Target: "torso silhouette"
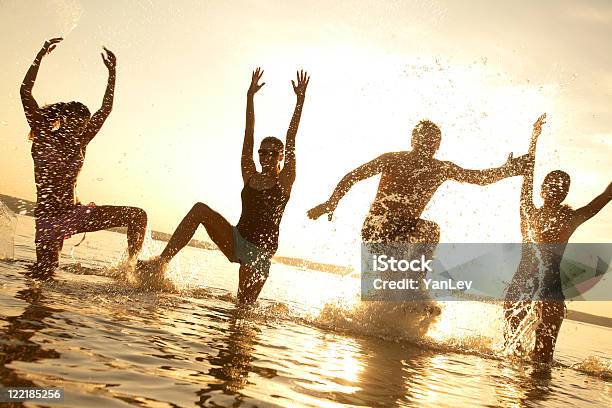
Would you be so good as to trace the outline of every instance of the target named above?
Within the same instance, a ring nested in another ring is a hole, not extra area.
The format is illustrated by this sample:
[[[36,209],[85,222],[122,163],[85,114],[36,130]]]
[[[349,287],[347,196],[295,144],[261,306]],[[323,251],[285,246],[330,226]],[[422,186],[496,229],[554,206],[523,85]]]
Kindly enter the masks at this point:
[[[575,220],[576,215],[574,210],[566,204],[552,207],[533,208],[528,216],[524,216],[521,222],[521,226],[523,237],[523,243],[521,259],[517,272],[514,276],[507,292],[506,299],[514,301],[521,300],[564,300],[561,275],[561,263],[567,242],[578,226]]]
[[[72,209],[76,202],[75,192],[77,179],[84,163],[85,149],[78,146],[73,147],[61,142],[55,135],[41,133],[32,144],[31,154],[34,164],[35,181],[37,190],[37,205],[35,211],[36,217],[58,216]]]
[[[419,156],[412,151],[387,153],[386,157],[386,163],[383,169],[375,199],[364,222],[362,230],[362,237],[365,241],[380,240],[393,240],[397,237],[406,237],[413,234],[423,211],[439,187],[450,178],[453,168],[458,167],[450,162],[438,160],[434,158]]]

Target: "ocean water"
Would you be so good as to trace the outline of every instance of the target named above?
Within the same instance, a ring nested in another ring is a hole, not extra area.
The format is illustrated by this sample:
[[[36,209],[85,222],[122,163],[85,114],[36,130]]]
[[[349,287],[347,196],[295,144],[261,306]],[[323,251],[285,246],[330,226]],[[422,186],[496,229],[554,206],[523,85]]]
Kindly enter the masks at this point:
[[[125,251],[125,235],[105,231],[88,234],[80,246],[81,235],[66,241],[60,269],[54,282],[39,283],[23,276],[27,266],[34,258],[32,218],[19,216],[15,240],[15,261],[0,261],[0,382],[5,386],[51,386],[64,388],[66,398],[58,404],[27,402],[24,406],[124,406],[159,407],[194,406],[305,406],[324,407],[347,406],[543,406],[612,406],[612,329],[565,320],[560,334],[553,368],[536,370],[531,364],[504,355],[501,345],[501,310],[498,305],[469,302],[440,303],[440,316],[417,304],[358,302],[359,279],[275,264],[256,308],[239,308],[234,305],[238,265],[228,263],[219,252],[186,247],[167,271],[175,289],[162,291],[145,291],[118,266]],[[142,257],[159,252],[162,243],[148,240]]]

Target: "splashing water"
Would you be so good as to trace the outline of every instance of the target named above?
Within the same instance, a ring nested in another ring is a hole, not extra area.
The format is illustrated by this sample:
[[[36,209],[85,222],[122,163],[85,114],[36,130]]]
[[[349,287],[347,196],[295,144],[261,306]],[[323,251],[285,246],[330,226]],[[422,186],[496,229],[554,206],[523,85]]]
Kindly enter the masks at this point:
[[[0,259],[13,259],[14,255],[14,241],[17,219],[15,214],[5,205],[0,200]]]
[[[527,249],[533,254],[537,264],[536,272],[530,278],[527,286],[521,296],[524,301],[515,302],[511,309],[513,316],[523,316],[516,328],[512,328],[509,321],[506,321],[505,331],[508,335],[504,352],[508,355],[515,355],[523,357],[533,350],[536,344],[535,330],[541,322],[542,316],[533,300],[541,299],[543,287],[540,283],[544,282],[544,276],[546,271],[551,266],[543,258],[540,246],[535,243],[536,241],[534,231],[531,225],[527,225],[527,231],[529,243],[523,243],[523,251]],[[521,216],[526,218],[529,216],[521,210]],[[522,258],[526,255],[523,253]]]
[[[74,0],[54,0],[47,5],[54,10],[58,19],[58,30],[63,38],[66,38],[77,26],[84,12],[83,8],[79,2]]]
[[[440,309],[434,301],[408,301],[404,302],[378,301],[359,302],[351,307],[341,301],[334,303],[329,303],[324,306],[320,313],[312,322],[318,326],[335,330],[389,339],[403,339],[417,341],[424,337],[431,325],[435,323],[440,313]]]
[[[593,375],[612,380],[612,359],[608,358],[590,356],[578,363],[571,365],[571,368],[578,370],[587,374]]]
[[[200,272],[203,266],[202,262],[179,256],[175,257],[159,274],[153,274],[137,270],[134,260],[130,262],[127,249],[125,249],[121,256],[111,262],[109,266],[103,268],[102,275],[122,280],[134,287],[141,289],[176,293],[185,292],[204,287],[204,283]],[[138,259],[145,260],[154,258],[162,252],[166,243],[152,239],[152,230],[147,226],[142,249]]]

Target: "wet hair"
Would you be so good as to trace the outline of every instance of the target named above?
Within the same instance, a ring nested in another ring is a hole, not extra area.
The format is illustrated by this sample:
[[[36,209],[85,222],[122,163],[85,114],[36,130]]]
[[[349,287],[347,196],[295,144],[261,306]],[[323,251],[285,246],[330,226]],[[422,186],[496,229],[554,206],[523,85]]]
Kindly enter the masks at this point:
[[[45,123],[41,125],[50,125],[50,127],[61,126],[61,121],[67,117],[74,116],[85,117],[88,121],[91,117],[91,113],[87,107],[87,106],[79,102],[74,101],[70,102],[62,102],[46,105],[39,109],[39,111]],[[29,134],[29,139],[33,141],[37,137],[33,128]]]
[[[261,142],[261,144],[265,143],[269,143],[274,145],[280,152],[284,152],[284,146],[283,142],[279,139],[275,137],[271,136],[269,136],[264,138]]]
[[[432,144],[439,145],[441,138],[441,130],[436,124],[429,120],[422,120],[415,126],[412,132],[412,143],[413,147],[416,145],[422,145],[420,146],[428,145]]]
[[[71,114],[75,114],[81,117],[85,117],[88,119],[92,118],[91,117],[91,113],[87,106],[80,102],[74,101],[66,103],[66,111]]]

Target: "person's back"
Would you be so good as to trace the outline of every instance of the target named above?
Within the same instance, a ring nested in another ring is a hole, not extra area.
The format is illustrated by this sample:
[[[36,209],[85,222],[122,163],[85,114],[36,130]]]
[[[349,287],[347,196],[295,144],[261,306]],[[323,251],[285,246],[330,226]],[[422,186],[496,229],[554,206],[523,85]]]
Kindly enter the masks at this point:
[[[84,162],[85,152],[78,140],[67,127],[72,127],[59,115],[72,117],[77,116],[72,112],[74,106],[83,106],[89,116],[88,109],[75,101],[69,104],[59,103],[41,108],[42,116],[47,112],[57,111],[57,120],[47,119],[31,135],[32,142],[31,155],[33,160],[35,180],[37,191],[37,202],[35,213],[36,217],[56,216],[72,209],[76,203],[76,183]]]
[[[437,190],[445,181],[452,180],[451,170],[453,166],[452,162],[438,160],[432,157],[423,156],[416,150],[388,153],[388,161],[382,170],[377,193],[373,205],[383,205],[389,210],[401,211],[406,216],[419,218]]]

